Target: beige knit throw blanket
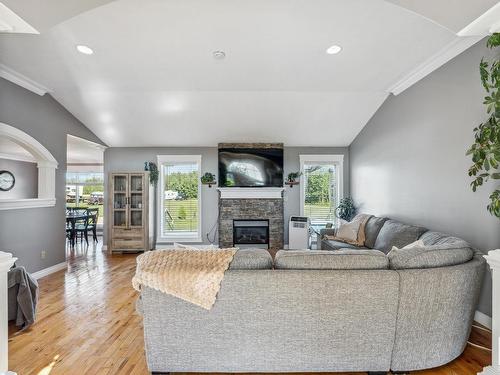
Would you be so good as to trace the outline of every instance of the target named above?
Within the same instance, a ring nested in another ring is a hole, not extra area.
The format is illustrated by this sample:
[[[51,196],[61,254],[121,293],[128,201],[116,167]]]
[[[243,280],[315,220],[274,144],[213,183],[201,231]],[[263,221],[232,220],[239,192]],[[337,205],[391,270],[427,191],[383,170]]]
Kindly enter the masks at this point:
[[[159,250],[146,252],[137,257],[137,264],[136,273],[132,280],[133,287],[140,292],[141,285],[149,287],[174,296],[197,305],[209,311],[215,302],[225,272],[229,266],[237,249],[221,249],[219,250]]]

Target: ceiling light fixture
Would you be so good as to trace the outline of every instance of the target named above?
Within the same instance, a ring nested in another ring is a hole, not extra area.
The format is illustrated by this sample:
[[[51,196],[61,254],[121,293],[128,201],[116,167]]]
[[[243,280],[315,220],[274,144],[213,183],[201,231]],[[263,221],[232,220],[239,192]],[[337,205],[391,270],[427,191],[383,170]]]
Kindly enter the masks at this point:
[[[76,48],[80,53],[88,55],[92,55],[93,54],[93,50],[89,47],[85,45],[77,45]]]
[[[217,60],[221,60],[225,58],[226,56],[225,52],[223,51],[217,50],[219,51],[214,51],[213,53],[213,57]]]
[[[326,51],[326,53],[331,55],[336,54],[338,54],[342,49],[342,47],[338,45],[331,45]]]

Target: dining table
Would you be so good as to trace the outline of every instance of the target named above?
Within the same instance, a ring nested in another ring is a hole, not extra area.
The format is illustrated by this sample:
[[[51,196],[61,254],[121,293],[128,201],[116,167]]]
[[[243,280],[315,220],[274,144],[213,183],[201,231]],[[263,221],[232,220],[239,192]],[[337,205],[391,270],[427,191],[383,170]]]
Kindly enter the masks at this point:
[[[74,210],[76,211],[71,211],[66,213],[66,219],[67,227],[69,230],[70,235],[69,239],[70,239],[71,248],[75,246],[76,234],[76,224],[79,220],[81,221],[85,221],[89,217],[89,213],[86,211],[82,211]],[[69,228],[68,227],[68,223],[69,224]]]

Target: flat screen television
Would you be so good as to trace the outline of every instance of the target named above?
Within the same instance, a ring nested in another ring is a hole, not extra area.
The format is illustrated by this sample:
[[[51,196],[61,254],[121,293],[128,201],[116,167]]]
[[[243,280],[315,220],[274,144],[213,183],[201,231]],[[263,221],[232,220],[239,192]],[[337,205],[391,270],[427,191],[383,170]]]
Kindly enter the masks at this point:
[[[219,187],[283,187],[283,149],[273,148],[221,148],[218,155],[219,161]]]

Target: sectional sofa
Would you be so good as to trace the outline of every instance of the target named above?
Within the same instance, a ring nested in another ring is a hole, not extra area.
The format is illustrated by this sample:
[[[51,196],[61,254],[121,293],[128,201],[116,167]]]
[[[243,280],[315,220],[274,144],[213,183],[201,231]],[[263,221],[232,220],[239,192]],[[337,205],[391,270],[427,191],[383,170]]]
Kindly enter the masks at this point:
[[[181,372],[320,372],[343,371],[400,372],[430,368],[446,364],[461,354],[469,336],[485,266],[484,258],[463,240],[417,227],[403,229],[404,224],[376,218],[365,230],[376,234],[370,237],[374,247],[382,250],[352,248],[327,242],[321,245],[339,249],[334,251],[311,250],[295,251],[279,250],[274,260],[266,250],[239,250],[226,273],[214,307],[208,311],[184,301],[149,288],[143,288],[141,296],[147,363],[152,373]],[[425,242],[424,248],[397,251],[386,254],[389,243],[401,247],[411,242],[415,236]]]

